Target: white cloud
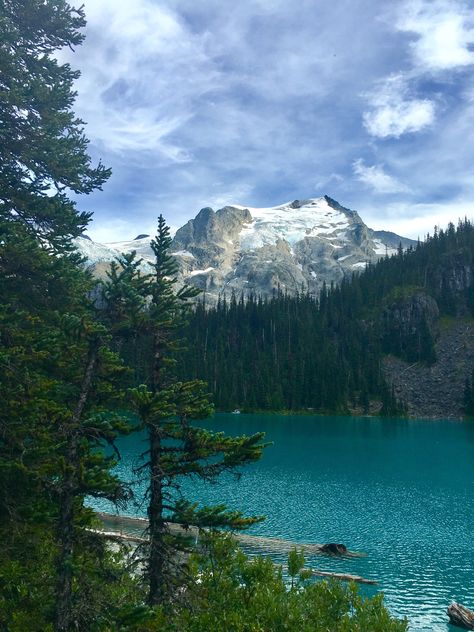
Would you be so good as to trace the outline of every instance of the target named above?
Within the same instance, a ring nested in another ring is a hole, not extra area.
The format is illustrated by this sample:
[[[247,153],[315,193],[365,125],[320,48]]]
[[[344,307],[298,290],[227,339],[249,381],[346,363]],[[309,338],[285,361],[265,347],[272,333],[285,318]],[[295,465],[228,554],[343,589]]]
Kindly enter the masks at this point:
[[[339,174],[334,172],[329,175],[318,180],[315,184],[315,189],[318,193],[322,191],[322,189],[332,184],[342,183],[345,179]]]
[[[219,74],[206,50],[206,34],[194,35],[176,12],[149,0],[85,0],[85,9],[88,22],[85,43],[73,54],[64,50],[61,57],[80,69],[82,74],[76,85],[78,96],[75,109],[87,122],[87,135],[100,147],[113,152],[154,152],[157,158],[169,163],[188,162],[192,157],[185,147],[180,146],[172,137],[193,117],[193,101],[209,91],[215,89]]]
[[[421,70],[440,71],[463,67],[474,64],[474,51],[469,48],[474,42],[474,20],[472,10],[465,3],[454,0],[411,0],[403,5],[400,15],[396,25],[399,30],[416,34],[418,38],[411,45],[413,51],[415,63]]]
[[[435,226],[445,229],[450,222],[457,224],[458,220],[466,217],[472,221],[474,217],[474,198],[460,198],[449,202],[408,204],[393,204],[386,207],[384,215],[380,216],[380,208],[366,208],[363,215],[364,221],[372,228],[376,230],[390,230],[400,235],[416,239],[423,239],[428,233],[432,235]]]
[[[137,231],[141,233],[146,232],[142,227],[137,228],[137,224],[133,220],[115,219],[110,219],[105,223],[101,224],[95,223],[88,228],[87,233],[91,239],[99,243],[109,243],[117,241],[125,241],[133,238],[138,234]]]
[[[87,230],[87,235],[94,241],[99,243],[112,244],[116,242],[120,242],[133,240],[139,234],[147,234],[151,236],[155,236],[157,229],[157,222],[152,223],[148,222],[140,223],[133,219],[110,219],[105,223],[94,222]],[[179,227],[175,225],[170,225],[170,233],[173,237]]]
[[[184,115],[156,120],[153,113],[145,108],[137,107],[125,114],[118,112],[108,121],[106,130],[102,129],[106,136],[102,140],[107,142],[107,149],[116,152],[126,152],[131,149],[143,151],[158,151],[166,158],[173,162],[187,162],[191,160],[191,153],[165,139],[184,124],[192,117]],[[100,140],[101,135],[94,134],[95,141]]]
[[[360,181],[372,188],[377,193],[385,194],[394,193],[408,192],[409,188],[392,176],[386,173],[381,165],[367,166],[362,159],[354,160],[353,167],[354,173]]]
[[[434,123],[436,111],[434,99],[422,99],[414,97],[414,91],[423,79],[433,73],[440,73],[469,66],[474,64],[474,14],[463,0],[406,0],[392,12],[396,31],[413,34],[415,40],[410,43],[412,54],[412,66],[381,81],[377,89],[369,95],[370,109],[363,114],[364,126],[372,136],[380,138],[398,138],[404,134],[421,131]]]
[[[248,198],[251,197],[252,191],[252,186],[246,183],[244,183],[231,187],[226,187],[225,183],[215,183],[213,187],[214,191],[210,190],[207,199],[203,204],[212,208],[217,209],[221,208],[225,206],[234,204],[245,205]]]
[[[435,103],[428,99],[411,98],[405,77],[401,74],[389,76],[383,81],[369,97],[371,109],[363,114],[364,125],[369,133],[373,136],[381,138],[393,137],[398,138],[403,134],[420,131],[432,124],[435,117]]]

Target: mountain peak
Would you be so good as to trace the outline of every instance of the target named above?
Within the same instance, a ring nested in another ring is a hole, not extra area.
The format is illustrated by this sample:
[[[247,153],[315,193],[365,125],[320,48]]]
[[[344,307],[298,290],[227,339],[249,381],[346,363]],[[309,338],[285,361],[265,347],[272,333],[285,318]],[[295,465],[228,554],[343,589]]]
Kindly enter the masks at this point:
[[[330,197],[325,197],[296,200],[272,207],[258,208],[236,205],[228,205],[215,211],[209,207],[202,208],[197,215],[177,231],[172,243],[171,252],[179,266],[178,280],[182,283],[188,282],[201,288],[211,302],[226,293],[271,295],[278,288],[291,293],[305,291],[317,294],[324,283],[339,283],[345,277],[364,269],[369,261],[394,253],[400,242],[406,247],[414,243],[391,233],[380,231],[376,232],[367,227],[356,211],[346,208]],[[79,250],[93,263],[111,261],[119,253],[135,250],[146,266],[154,259],[146,234],[140,234],[132,241],[103,245],[77,240]]]

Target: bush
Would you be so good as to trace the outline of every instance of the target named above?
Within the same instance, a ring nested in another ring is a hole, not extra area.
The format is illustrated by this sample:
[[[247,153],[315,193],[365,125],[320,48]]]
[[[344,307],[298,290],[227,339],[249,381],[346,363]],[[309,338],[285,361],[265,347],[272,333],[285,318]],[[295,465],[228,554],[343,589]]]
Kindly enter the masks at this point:
[[[163,627],[157,629],[172,631],[202,632],[211,630],[217,632],[338,632],[407,632],[408,622],[392,618],[383,604],[383,594],[368,599],[360,595],[355,584],[345,586],[339,581],[312,581],[304,568],[304,556],[296,551],[290,552],[288,569],[292,577],[291,587],[286,583],[281,567],[275,565],[269,558],[259,557],[250,558],[241,551],[233,538],[224,536],[205,536],[202,553],[194,557],[191,564],[191,572],[195,580],[193,587],[187,589],[183,603],[176,608]]]

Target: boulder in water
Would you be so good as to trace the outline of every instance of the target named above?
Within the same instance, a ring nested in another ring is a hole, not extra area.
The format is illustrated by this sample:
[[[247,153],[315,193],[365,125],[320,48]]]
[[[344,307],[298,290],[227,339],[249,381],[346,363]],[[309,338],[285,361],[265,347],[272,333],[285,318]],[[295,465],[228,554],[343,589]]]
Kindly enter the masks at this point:
[[[328,543],[321,546],[321,552],[330,554],[335,555],[344,555],[348,553],[348,549],[344,544],[338,543]]]

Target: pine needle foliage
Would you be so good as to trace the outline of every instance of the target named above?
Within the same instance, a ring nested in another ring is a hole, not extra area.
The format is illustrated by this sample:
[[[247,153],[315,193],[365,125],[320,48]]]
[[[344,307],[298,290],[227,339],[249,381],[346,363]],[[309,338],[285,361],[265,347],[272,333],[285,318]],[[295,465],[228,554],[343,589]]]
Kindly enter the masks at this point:
[[[125,320],[137,337],[134,343],[140,347],[140,341],[148,346],[148,352],[142,358],[141,370],[146,382],[130,390],[130,401],[139,420],[138,427],[146,431],[148,439],[145,460],[140,470],[148,479],[148,512],[150,544],[146,566],[149,591],[148,600],[150,606],[166,602],[174,592],[177,580],[183,579],[177,561],[177,551],[186,547],[184,540],[171,537],[167,522],[176,522],[185,526],[242,529],[262,519],[261,517],[245,517],[240,511],[228,511],[224,506],[202,507],[199,503],[184,497],[182,491],[182,480],[191,477],[213,483],[222,473],[238,471],[242,467],[259,459],[265,446],[262,433],[239,437],[228,437],[221,433],[214,433],[199,426],[196,422],[209,416],[214,411],[208,397],[206,384],[200,380],[178,381],[175,376],[176,352],[183,347],[179,336],[186,321],[192,300],[198,293],[196,288],[186,285],[176,289],[177,264],[170,252],[171,239],[164,219],[160,214],[156,238],[150,243],[155,256],[152,275],[143,276],[134,256],[121,259],[122,273],[115,265],[112,269],[105,289],[107,297],[116,296],[128,316]]]

